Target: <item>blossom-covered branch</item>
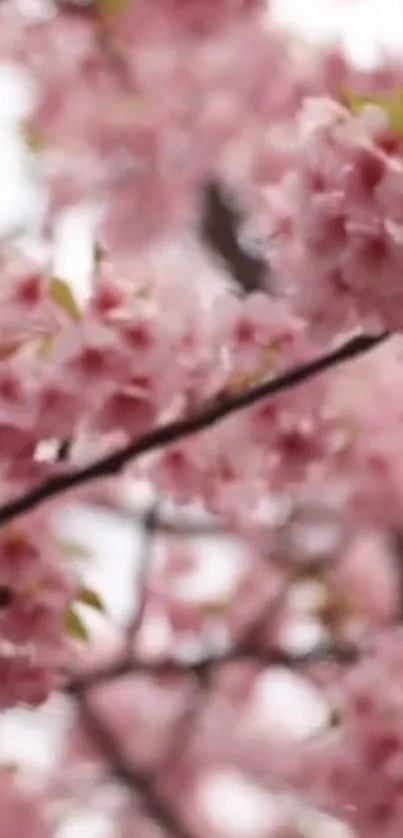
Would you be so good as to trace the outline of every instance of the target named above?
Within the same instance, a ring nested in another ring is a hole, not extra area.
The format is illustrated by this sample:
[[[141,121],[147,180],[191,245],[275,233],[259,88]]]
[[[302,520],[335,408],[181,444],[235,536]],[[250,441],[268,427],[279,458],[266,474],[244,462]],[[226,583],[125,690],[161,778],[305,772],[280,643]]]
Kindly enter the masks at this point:
[[[52,477],[41,485],[29,491],[23,496],[0,507],[0,525],[4,525],[18,517],[34,509],[46,501],[91,481],[119,473],[127,464],[145,454],[160,449],[194,434],[204,431],[232,414],[245,409],[263,400],[285,392],[338,365],[351,360],[373,349],[387,339],[388,333],[373,336],[359,335],[350,339],[340,347],[308,363],[229,398],[215,401],[194,415],[159,427],[90,465],[64,474]]]

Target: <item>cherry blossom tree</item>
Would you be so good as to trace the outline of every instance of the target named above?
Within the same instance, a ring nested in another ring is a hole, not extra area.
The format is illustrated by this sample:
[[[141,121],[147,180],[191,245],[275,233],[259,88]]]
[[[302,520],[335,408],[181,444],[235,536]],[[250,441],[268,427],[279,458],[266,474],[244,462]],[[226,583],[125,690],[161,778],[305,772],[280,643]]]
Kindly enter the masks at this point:
[[[2,0],[0,7],[0,59],[28,74],[35,87],[31,111],[19,126],[34,171],[46,188],[46,207],[36,221],[46,258],[32,257],[18,232],[0,242],[0,704],[3,712],[28,705],[34,714],[57,694],[72,717],[51,773],[39,781],[5,764],[0,769],[0,838],[57,836],[75,807],[96,807],[116,838],[300,838],[338,830],[358,838],[400,838],[403,825],[403,359],[403,63],[387,58],[367,72],[353,66],[339,45],[314,48],[274,25],[267,0]],[[60,522],[73,505],[137,524],[144,535],[129,620],[122,630],[110,626],[100,592],[86,584],[78,545],[61,535]],[[83,202],[97,209],[91,284],[85,303],[77,300],[67,277],[55,275],[51,260],[60,213]],[[274,678],[316,704],[315,722],[308,732],[299,731],[286,710],[275,715]],[[213,543],[218,567],[225,539],[234,545],[227,583],[213,595],[204,589],[201,541]],[[128,488],[146,484],[153,498],[146,510],[128,502]],[[104,634],[93,636],[86,623],[89,608],[104,615]],[[238,820],[236,801],[243,799],[247,825]],[[217,791],[229,801],[216,807]]]

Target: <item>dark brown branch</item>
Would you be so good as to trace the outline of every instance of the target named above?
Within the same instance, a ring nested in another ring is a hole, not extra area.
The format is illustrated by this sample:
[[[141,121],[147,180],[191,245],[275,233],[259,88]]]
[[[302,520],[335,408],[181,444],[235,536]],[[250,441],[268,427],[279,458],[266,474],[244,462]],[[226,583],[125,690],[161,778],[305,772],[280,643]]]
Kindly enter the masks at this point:
[[[392,534],[391,543],[392,551],[395,559],[396,577],[396,583],[398,592],[399,612],[400,621],[403,621],[403,531],[399,530]]]
[[[215,537],[225,535],[226,533],[225,525],[220,525],[219,522],[201,519],[199,520],[192,520],[181,514],[175,514],[173,517],[157,512],[155,516],[155,530],[160,534],[167,536],[200,537]],[[118,521],[124,522],[141,523],[144,516],[144,511],[129,508],[121,505],[104,502],[100,502],[91,500],[90,508],[97,512],[101,512],[106,515],[110,515]]]
[[[201,228],[202,237],[209,248],[223,261],[239,288],[248,293],[265,288],[268,269],[267,262],[263,259],[248,253],[242,248],[238,240],[238,232],[241,219],[235,208],[230,205],[217,184],[211,184],[205,190],[205,205]]]
[[[236,412],[247,408],[267,398],[272,397],[299,385],[337,365],[364,354],[387,339],[388,332],[375,336],[359,335],[352,338],[340,347],[317,359],[224,400],[218,400],[207,406],[193,416],[160,426],[143,436],[122,447],[115,452],[81,469],[53,477],[31,490],[21,497],[6,504],[0,508],[0,526],[36,508],[44,502],[97,479],[118,474],[128,463],[147,453],[158,450],[199,432],[205,430]]]
[[[153,537],[156,530],[156,526],[158,510],[158,506],[154,503],[150,509],[143,517],[143,535],[144,539],[141,551],[138,568],[136,570],[134,584],[135,590],[138,594],[138,605],[127,628],[127,644],[128,654],[130,655],[136,641],[137,635],[141,627],[147,602],[147,578],[150,568],[150,556]]]
[[[139,659],[127,658],[73,679],[65,686],[64,691],[69,694],[74,695],[82,686],[91,687],[131,674],[142,673],[156,676],[175,675],[191,675],[199,677],[204,677],[214,669],[229,663],[250,661],[258,663],[263,667],[274,666],[281,666],[291,669],[303,669],[321,662],[331,662],[346,666],[352,665],[358,661],[363,651],[359,647],[349,645],[343,646],[332,644],[321,644],[305,654],[295,654],[279,648],[261,649],[245,643],[218,654],[204,657],[195,662],[183,661],[179,659],[169,658],[159,661],[150,661]]]
[[[156,777],[161,778],[173,767],[178,764],[181,758],[185,753],[188,746],[191,742],[199,716],[202,712],[207,702],[210,683],[210,670],[199,671],[201,670],[191,673],[192,681],[192,688],[187,705],[177,724],[175,724],[171,733],[168,745],[162,759],[156,768]]]
[[[70,456],[72,443],[72,440],[68,439],[62,441],[59,445],[56,458],[58,462],[67,462]]]
[[[126,758],[111,732],[92,708],[85,690],[79,690],[76,694],[82,719],[90,736],[102,752],[111,769],[113,776],[140,797],[149,816],[166,832],[174,838],[193,838],[192,832],[156,790],[152,781],[140,771]]]

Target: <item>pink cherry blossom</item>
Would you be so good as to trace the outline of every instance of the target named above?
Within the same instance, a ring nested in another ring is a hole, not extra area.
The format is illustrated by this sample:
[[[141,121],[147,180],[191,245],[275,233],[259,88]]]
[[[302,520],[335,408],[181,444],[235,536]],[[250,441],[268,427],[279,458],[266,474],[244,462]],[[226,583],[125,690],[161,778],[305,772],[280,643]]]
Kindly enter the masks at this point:
[[[334,101],[313,99],[304,106],[299,123],[300,136],[295,148],[295,168],[290,167],[281,184],[273,187],[273,194],[267,198],[272,207],[272,227],[276,240],[273,246],[273,260],[279,273],[289,284],[297,305],[301,296],[303,316],[312,317],[324,328],[325,307],[333,311],[328,326],[334,322],[334,310],[339,315],[332,329],[345,329],[361,320],[399,330],[400,217],[396,209],[395,196],[400,176],[400,159],[398,154],[384,149],[384,140],[388,129],[386,116],[380,107],[370,106],[356,117]],[[304,282],[308,283],[311,310],[307,310]],[[298,274],[303,282],[299,287]]]
[[[44,838],[51,834],[50,823],[46,822],[42,805],[42,800],[29,793],[21,793],[12,775],[6,770],[2,770],[1,783],[1,808],[3,815],[1,828],[4,836],[21,835],[27,830],[35,838]]]

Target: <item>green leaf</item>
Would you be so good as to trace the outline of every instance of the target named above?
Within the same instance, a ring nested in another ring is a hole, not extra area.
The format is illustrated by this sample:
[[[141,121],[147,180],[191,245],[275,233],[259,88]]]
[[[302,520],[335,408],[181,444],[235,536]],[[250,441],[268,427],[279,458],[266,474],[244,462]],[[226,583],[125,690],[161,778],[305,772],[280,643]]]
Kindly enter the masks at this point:
[[[89,640],[89,632],[84,622],[72,604],[66,611],[65,620],[66,629],[69,637],[86,642]]]
[[[391,130],[398,134],[403,134],[403,90],[399,89],[392,95],[387,97],[364,95],[359,94],[348,88],[344,87],[342,90],[343,97],[348,108],[355,114],[359,114],[364,107],[370,105],[374,105],[382,109],[387,116]]]
[[[46,146],[46,142],[44,137],[39,130],[27,121],[22,126],[22,134],[25,141],[30,151],[34,153],[38,153],[42,151]]]
[[[57,546],[66,557],[71,558],[89,558],[91,555],[91,551],[83,545],[77,542],[72,539],[57,539]]]
[[[106,612],[106,608],[104,603],[100,595],[96,591],[91,588],[87,587],[82,587],[79,591],[77,599],[80,602],[103,614],[107,613]]]
[[[71,289],[66,281],[57,277],[50,278],[50,294],[53,301],[73,320],[78,322],[81,318],[81,312]]]
[[[55,341],[56,341],[56,335],[49,333],[43,335],[40,340],[39,345],[38,351],[38,355],[41,360],[48,360],[51,355]]]
[[[342,86],[341,91],[343,100],[347,107],[354,113],[359,113],[364,106],[371,104],[378,104],[377,97],[366,95],[362,95],[357,93],[353,90],[345,86]]]
[[[98,0],[101,14],[104,18],[109,19],[117,16],[123,13],[129,9],[131,5],[134,5],[135,0]]]

